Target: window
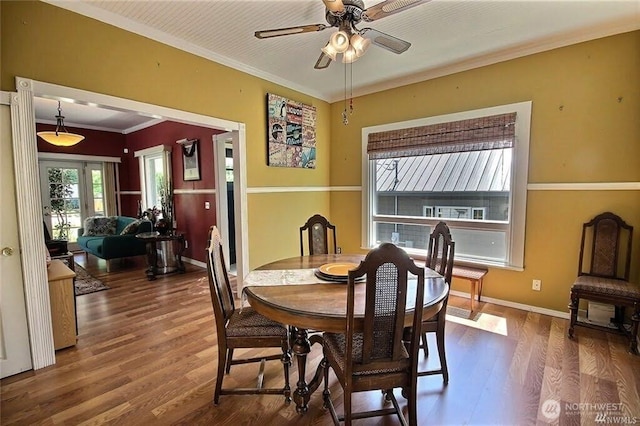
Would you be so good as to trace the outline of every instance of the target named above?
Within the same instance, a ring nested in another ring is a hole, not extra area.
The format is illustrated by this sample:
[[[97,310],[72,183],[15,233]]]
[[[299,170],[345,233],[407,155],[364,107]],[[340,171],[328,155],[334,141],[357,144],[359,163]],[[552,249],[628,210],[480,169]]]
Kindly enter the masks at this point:
[[[142,207],[143,211],[154,207],[161,208],[161,199],[165,189],[171,185],[171,154],[170,147],[162,145],[134,152],[134,156],[139,158],[140,176],[141,181]]]
[[[404,247],[413,255],[425,255],[431,228],[441,220],[446,222],[456,243],[456,261],[522,269],[523,263],[529,135],[531,102],[514,104],[367,128],[363,129],[363,227],[363,246],[372,247],[383,242],[391,242]]]

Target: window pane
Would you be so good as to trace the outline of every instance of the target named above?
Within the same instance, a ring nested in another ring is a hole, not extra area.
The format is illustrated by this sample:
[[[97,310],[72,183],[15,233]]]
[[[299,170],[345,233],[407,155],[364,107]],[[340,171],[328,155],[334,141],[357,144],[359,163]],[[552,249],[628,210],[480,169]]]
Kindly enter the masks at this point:
[[[375,222],[376,243],[379,244],[386,242],[390,242],[401,247],[422,249],[426,250],[429,236],[431,232],[431,227],[429,226],[402,224],[393,223]]]
[[[161,154],[157,156],[149,156],[146,161],[147,167],[146,174],[147,202],[147,208],[155,207],[160,208],[161,202],[161,190],[165,181],[163,159]]]
[[[509,223],[511,148],[484,151],[442,154],[374,160],[376,170],[375,213],[382,215],[439,219],[447,222],[456,243],[456,257],[482,261],[505,261],[507,257],[507,232],[493,229],[482,229],[482,222],[487,221]],[[426,250],[431,227],[413,224],[403,224],[401,217],[396,223],[376,222],[374,228],[375,243],[391,242],[399,246]],[[462,229],[456,220],[478,222],[479,229]]]
[[[102,170],[91,170],[92,190],[92,194],[94,206],[94,214],[97,216],[104,216],[105,213],[104,208],[103,183],[102,180]]]
[[[455,257],[460,257],[478,260],[499,261],[503,261],[507,255],[506,232],[485,230],[474,230],[455,228],[450,228],[452,237],[455,242]]]
[[[375,160],[376,172],[376,214],[476,220],[509,221],[509,202],[511,158],[511,148],[495,150],[433,155]]]

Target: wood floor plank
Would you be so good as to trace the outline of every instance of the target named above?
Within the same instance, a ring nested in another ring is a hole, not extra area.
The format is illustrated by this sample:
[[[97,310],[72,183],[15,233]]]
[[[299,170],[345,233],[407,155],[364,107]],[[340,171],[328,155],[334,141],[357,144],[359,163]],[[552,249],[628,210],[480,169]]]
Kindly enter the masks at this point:
[[[114,264],[111,273],[106,273],[104,261],[78,255],[77,259],[90,273],[104,281],[109,290],[77,297],[79,336],[76,346],[56,352],[57,365],[3,379],[0,383],[0,424],[5,425],[179,425],[331,425],[331,418],[322,406],[322,387],[312,395],[307,414],[299,415],[292,404],[286,405],[281,395],[222,396],[218,407],[212,404],[217,362],[217,340],[206,271],[189,264],[185,274],[166,275],[153,282],[146,280],[144,259]],[[617,403],[622,415],[640,417],[640,357],[628,354],[626,339],[596,330],[578,329],[575,340],[567,339],[567,320],[481,302],[472,318],[449,318],[446,330],[446,348],[450,377],[449,386],[443,385],[441,376],[420,377],[418,384],[418,413],[420,424],[455,425],[595,424],[595,414],[584,410],[584,403]],[[224,382],[225,387],[252,386],[256,380],[257,366],[234,366]],[[378,391],[357,396],[354,408],[380,408],[385,402]],[[282,384],[282,364],[269,361],[265,371],[265,386]],[[560,419],[548,420],[539,409],[545,400],[557,400],[560,405]],[[421,361],[421,368],[437,367],[439,363],[434,337],[429,335],[430,357]],[[329,389],[338,410],[342,410],[342,391],[332,372]],[[308,358],[309,380],[322,356],[321,348],[315,344]],[[361,422],[365,425],[398,425],[397,419],[392,417]],[[468,300],[451,296],[449,302],[452,307],[468,309]],[[292,387],[297,382],[297,368],[290,369]],[[406,402],[396,390],[401,407],[406,411]],[[267,353],[257,349],[242,352],[255,355]]]

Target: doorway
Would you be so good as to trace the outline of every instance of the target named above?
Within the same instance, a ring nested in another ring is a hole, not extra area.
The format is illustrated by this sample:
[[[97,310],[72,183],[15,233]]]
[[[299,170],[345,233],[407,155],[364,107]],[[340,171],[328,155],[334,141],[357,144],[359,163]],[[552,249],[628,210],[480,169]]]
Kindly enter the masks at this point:
[[[48,310],[43,310],[42,306],[48,306],[49,296],[46,285],[47,278],[42,256],[42,212],[38,172],[34,106],[33,99],[38,96],[57,100],[70,99],[77,103],[149,116],[228,131],[234,135],[234,163],[239,171],[234,182],[235,188],[236,234],[243,237],[236,239],[237,269],[240,276],[247,274],[249,266],[247,233],[248,219],[246,188],[246,134],[244,124],[202,115],[63,86],[16,77],[17,92],[11,96],[11,120],[14,131],[12,136],[15,162],[15,184],[18,202],[17,213],[21,219],[18,224],[20,239],[27,312],[34,314],[29,316],[29,338],[32,348],[33,368],[38,369],[55,363],[55,354],[53,346],[51,319]]]
[[[68,240],[68,248],[72,251],[80,249],[76,243],[78,229],[83,227],[84,220],[90,216],[106,216],[105,208],[102,164],[98,163],[75,162],[69,161],[39,161],[39,170],[43,220],[48,228],[52,239]]]

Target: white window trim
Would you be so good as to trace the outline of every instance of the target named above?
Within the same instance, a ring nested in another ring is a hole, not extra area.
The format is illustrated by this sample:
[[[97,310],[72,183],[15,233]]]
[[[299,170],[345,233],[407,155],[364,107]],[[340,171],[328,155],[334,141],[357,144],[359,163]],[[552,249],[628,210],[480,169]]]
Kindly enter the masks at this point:
[[[139,163],[140,184],[141,192],[141,198],[143,210],[145,210],[153,206],[146,206],[147,198],[146,175],[146,167],[145,158],[152,155],[163,154],[163,165],[167,183],[172,186],[171,152],[171,146],[159,145],[134,152],[134,157],[138,157]]]
[[[362,248],[367,249],[374,245],[372,219],[377,220],[387,220],[391,222],[412,223],[426,225],[434,225],[438,222],[438,218],[411,218],[399,216],[372,215],[375,210],[375,198],[371,193],[370,183],[375,180],[375,167],[369,167],[372,163],[369,159],[367,153],[368,134],[374,133],[435,124],[514,112],[517,114],[515,129],[515,139],[511,178],[510,205],[510,225],[503,222],[453,220],[457,226],[473,229],[482,223],[481,229],[493,228],[507,231],[507,260],[503,263],[485,263],[489,266],[495,266],[518,270],[524,270],[524,257],[527,187],[529,157],[530,125],[532,101],[522,102],[407,121],[362,128],[361,156],[362,160]]]

